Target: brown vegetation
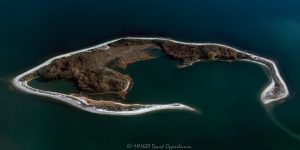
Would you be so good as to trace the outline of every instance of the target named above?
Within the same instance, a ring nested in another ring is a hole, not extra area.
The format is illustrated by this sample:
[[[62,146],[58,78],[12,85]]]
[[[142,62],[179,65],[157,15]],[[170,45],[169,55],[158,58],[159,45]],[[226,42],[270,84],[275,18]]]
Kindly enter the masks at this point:
[[[156,40],[123,39],[109,44],[109,50],[94,49],[90,51],[75,54],[71,56],[57,59],[50,64],[38,70],[36,74],[46,81],[51,81],[64,79],[75,83],[81,93],[99,93],[103,94],[114,93],[124,98],[128,91],[128,85],[132,85],[132,79],[127,75],[116,70],[116,68],[121,68],[125,69],[127,65],[136,62],[136,61],[147,60],[155,58],[152,51],[155,48],[161,48],[167,55],[176,59],[180,59],[182,62],[187,64],[200,59],[219,59],[230,60],[245,59],[249,57],[249,56],[226,47],[214,45],[192,45],[175,43],[170,41]]]

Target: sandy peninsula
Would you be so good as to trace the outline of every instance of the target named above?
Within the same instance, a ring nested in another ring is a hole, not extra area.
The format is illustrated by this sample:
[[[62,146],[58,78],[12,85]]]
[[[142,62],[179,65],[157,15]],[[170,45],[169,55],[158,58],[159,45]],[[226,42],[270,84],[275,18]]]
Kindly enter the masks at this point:
[[[168,57],[182,61],[178,68],[187,67],[197,62],[206,61],[248,61],[256,63],[263,66],[268,70],[271,81],[267,87],[262,91],[261,98],[262,103],[267,105],[274,102],[282,100],[288,96],[289,92],[285,82],[282,78],[275,63],[271,60],[224,45],[215,43],[189,43],[176,41],[171,39],[161,38],[125,37],[106,42],[93,47],[57,56],[48,60],[40,65],[29,70],[19,75],[13,79],[14,86],[23,91],[29,93],[53,98],[61,101],[86,111],[99,114],[120,115],[135,115],[158,110],[169,109],[176,109],[194,111],[198,110],[180,103],[166,104],[125,104],[127,94],[133,85],[133,79],[127,74],[120,72],[120,69],[124,69],[129,65],[138,61],[150,60],[157,58],[153,51],[155,49],[159,49]],[[28,85],[28,83],[36,78],[40,78],[44,81],[50,82],[58,80],[65,80],[75,84],[78,92],[74,94],[67,94],[37,89]],[[114,95],[120,99],[110,98],[101,98],[102,95]],[[100,95],[100,98],[95,98],[90,95]]]

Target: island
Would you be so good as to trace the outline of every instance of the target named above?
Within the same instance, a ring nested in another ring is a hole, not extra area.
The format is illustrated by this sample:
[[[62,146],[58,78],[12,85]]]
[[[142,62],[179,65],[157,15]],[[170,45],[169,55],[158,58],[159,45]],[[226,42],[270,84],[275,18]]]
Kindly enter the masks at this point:
[[[159,50],[163,52],[165,56],[175,60],[179,60],[181,63],[177,68],[182,68],[190,66],[197,62],[206,61],[249,61],[264,66],[268,71],[271,82],[262,92],[260,97],[262,104],[268,104],[285,99],[289,94],[286,84],[282,78],[275,63],[271,60],[243,51],[225,45],[214,43],[187,43],[165,38],[128,37],[124,37],[106,42],[89,48],[65,54],[52,58],[41,64],[19,75],[12,80],[13,85],[17,88],[25,92],[42,96],[50,97],[61,101],[86,111],[99,114],[120,115],[135,115],[153,111],[168,109],[176,109],[194,111],[198,110],[191,107],[180,103],[164,104],[125,104],[126,96],[132,87],[134,82],[130,75],[122,72],[129,65],[138,61],[152,60],[156,58],[154,50]],[[36,78],[40,78],[46,82],[50,82],[58,80],[65,80],[75,84],[79,92],[72,94],[67,94],[39,89],[29,86],[28,83]],[[90,96],[95,94],[98,95],[114,95],[121,98],[121,101],[112,97],[98,99]]]

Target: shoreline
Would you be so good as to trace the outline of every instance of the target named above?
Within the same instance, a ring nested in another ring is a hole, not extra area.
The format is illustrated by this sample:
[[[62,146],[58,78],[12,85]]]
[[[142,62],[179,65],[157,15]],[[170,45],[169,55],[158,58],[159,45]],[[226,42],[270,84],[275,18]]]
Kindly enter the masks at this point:
[[[104,50],[110,50],[108,44],[124,39],[141,40],[153,40],[168,41],[181,44],[190,45],[215,45],[224,47],[232,49],[237,52],[244,54],[249,55],[251,59],[242,59],[237,61],[247,61],[259,64],[269,69],[270,73],[271,83],[269,83],[267,87],[265,87],[261,94],[261,100],[263,104],[269,104],[273,102],[281,100],[285,98],[289,95],[288,89],[284,81],[281,76],[275,63],[268,59],[251,54],[247,52],[244,52],[229,46],[221,44],[213,43],[194,43],[182,42],[166,38],[142,37],[126,37],[122,38],[119,38],[102,43],[95,46],[90,47],[72,52],[60,55],[49,59],[43,63],[17,76],[12,80],[12,84],[18,89],[27,93],[53,98],[61,101],[86,111],[99,114],[118,115],[136,115],[154,111],[170,109],[197,111],[191,107],[179,103],[167,104],[150,104],[146,105],[138,104],[126,104],[115,102],[109,102],[115,105],[124,106],[137,105],[140,107],[134,110],[118,111],[111,111],[103,109],[96,108],[95,106],[88,106],[86,102],[82,97],[55,92],[47,91],[36,89],[32,87],[27,84],[30,80],[23,79],[27,76],[30,75],[41,68],[48,65],[53,61],[60,58],[66,57],[83,52],[88,52],[95,49]],[[282,86],[281,92],[278,98],[268,98],[271,92],[271,97],[275,89],[275,81]],[[197,60],[183,67],[187,67],[195,63],[202,60]],[[129,85],[126,85],[127,89],[128,89]]]
[[[232,49],[237,52],[248,55],[250,56],[252,60],[245,59],[239,60],[237,61],[246,61],[254,63],[259,64],[271,70],[271,69],[271,67],[274,69],[274,73],[276,74],[272,74],[272,70],[271,73],[271,82],[267,87],[266,86],[262,92],[261,96],[261,100],[263,104],[267,104],[284,99],[284,98],[288,97],[289,93],[288,89],[286,84],[282,78],[278,70],[278,68],[274,62],[274,61],[258,56],[257,55],[242,51],[227,45],[216,43],[204,43],[184,42],[178,41],[171,39],[167,38],[163,38],[157,37],[159,38],[153,37],[126,37],[120,39],[131,39],[150,40],[155,40],[170,41],[176,43],[190,45],[214,45]],[[278,77],[279,82],[282,84],[284,93],[281,93],[281,96],[277,98],[273,99],[266,99],[266,97],[267,93],[272,91],[272,89],[274,89],[275,82],[273,78],[274,76],[277,77]],[[202,61],[207,61],[205,60],[200,60],[202,59],[191,62],[190,64],[184,66],[182,67],[187,67],[192,65],[195,63]],[[271,66],[269,66],[262,62],[271,63]]]

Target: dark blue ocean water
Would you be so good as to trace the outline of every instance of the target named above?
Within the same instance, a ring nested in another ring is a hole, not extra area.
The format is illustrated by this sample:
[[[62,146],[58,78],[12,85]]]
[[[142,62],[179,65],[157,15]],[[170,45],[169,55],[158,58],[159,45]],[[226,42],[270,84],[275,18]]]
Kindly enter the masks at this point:
[[[126,149],[127,144],[153,144],[188,145],[197,150],[208,149],[279,149],[295,150],[300,149],[300,142],[298,138],[300,133],[300,101],[299,97],[300,87],[299,75],[300,71],[299,51],[300,47],[300,2],[295,0],[281,1],[277,0],[263,1],[256,0],[248,1],[231,0],[227,1],[181,1],[177,0],[169,1],[150,0],[146,1],[102,1],[98,0],[82,1],[63,0],[59,1],[47,0],[42,1],[34,0],[23,1],[5,0],[0,0],[0,124],[0,150],[39,150],[68,149]],[[92,114],[78,110],[50,99],[26,94],[15,90],[9,82],[16,75],[54,56],[100,43],[123,36],[157,36],[173,38],[177,40],[199,42],[215,42],[225,44],[266,57],[271,58],[278,64],[283,77],[286,81],[291,93],[290,97],[285,102],[265,109],[259,102],[259,94],[268,81],[267,73],[263,68],[257,65],[248,63],[232,63],[214,62],[200,63],[183,70],[176,69],[176,63],[162,59],[134,64],[126,70],[133,75],[135,86],[129,94],[126,102],[160,103],[181,102],[195,107],[201,110],[202,114],[179,111],[166,111],[128,117],[104,116]]]

